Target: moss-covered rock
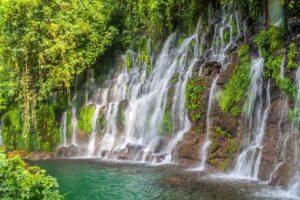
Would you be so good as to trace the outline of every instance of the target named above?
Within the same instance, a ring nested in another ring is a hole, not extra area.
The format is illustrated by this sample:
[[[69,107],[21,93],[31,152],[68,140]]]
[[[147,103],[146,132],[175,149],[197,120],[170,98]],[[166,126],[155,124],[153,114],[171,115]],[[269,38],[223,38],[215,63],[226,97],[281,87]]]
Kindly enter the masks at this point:
[[[239,64],[235,69],[229,80],[226,83],[223,91],[217,94],[217,98],[219,106],[223,112],[229,112],[235,116],[239,115],[239,114],[242,110],[242,109],[239,103],[246,93],[250,82],[250,63],[249,46],[247,45],[243,45],[238,49]]]
[[[89,135],[91,133],[92,129],[92,120],[95,110],[95,106],[93,105],[85,105],[87,106],[80,107],[79,110],[79,118],[77,124],[78,129],[79,129],[84,132],[85,132],[86,135]]]
[[[38,150],[47,151],[52,151],[56,146],[59,142],[60,137],[59,132],[59,124],[57,120],[56,119],[56,110],[55,106],[52,106],[44,104],[39,107],[36,112],[36,130],[38,137]],[[34,147],[37,145],[33,144],[32,143],[33,149],[37,149]],[[34,139],[30,141],[35,141]]]
[[[222,171],[223,171],[227,170],[230,164],[234,158],[234,156],[238,149],[238,145],[235,140],[229,132],[219,127],[216,127],[213,132],[211,136],[212,143],[211,145],[209,159],[208,161],[210,165]]]
[[[99,112],[99,115],[97,121],[99,129],[102,130],[106,127],[107,120],[106,119],[105,113],[103,109],[102,108]]]
[[[190,79],[188,80],[186,90],[185,96],[186,100],[186,106],[188,110],[189,114],[190,117],[193,122],[197,122],[200,121],[203,116],[205,107],[202,102],[202,95],[205,90],[206,90],[206,86],[204,84],[204,80],[200,77],[196,75],[195,75]]]
[[[297,60],[298,52],[297,45],[294,43],[290,43],[289,46],[288,59],[287,68],[293,70],[291,69],[296,69],[298,67]]]
[[[279,88],[284,94],[295,98],[297,93],[297,89],[295,85],[291,79],[285,77],[281,77],[280,72],[280,68],[283,61],[283,50],[284,34],[283,30],[277,27],[271,27],[258,33],[255,39],[255,42],[258,46],[261,53],[265,60],[265,71],[264,75],[266,78],[270,78],[274,80],[276,84]],[[290,47],[290,51],[288,57],[288,68],[293,69],[296,67],[294,65],[296,53],[295,46],[291,44]]]

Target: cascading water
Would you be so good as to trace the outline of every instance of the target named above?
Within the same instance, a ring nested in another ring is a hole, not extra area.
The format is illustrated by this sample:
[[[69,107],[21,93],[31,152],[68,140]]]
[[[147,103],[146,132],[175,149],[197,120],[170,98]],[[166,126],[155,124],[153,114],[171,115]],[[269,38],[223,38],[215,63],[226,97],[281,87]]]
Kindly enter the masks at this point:
[[[216,24],[214,27],[215,27],[213,39],[212,44],[210,49],[211,53],[211,60],[219,62],[222,66],[223,70],[224,68],[224,71],[231,62],[231,58],[228,54],[228,52],[236,43],[238,38],[242,35],[241,33],[239,21],[239,16],[237,12],[233,14],[228,15],[226,11],[226,8],[224,6],[222,13],[222,18],[221,22]]]
[[[97,104],[96,107],[95,111],[93,115],[92,122],[92,131],[91,133],[89,142],[88,147],[88,154],[86,155],[90,156],[94,156],[95,152],[95,144],[96,146],[95,142],[96,142],[95,140],[97,132],[97,121],[100,111],[101,106]]]
[[[294,151],[294,165],[296,166],[296,170],[297,170],[294,177],[292,179],[290,184],[288,188],[288,192],[292,195],[299,196],[300,192],[300,165],[299,150],[300,146],[299,141],[299,132],[300,122],[300,118],[298,115],[297,117],[293,123],[292,135],[294,143],[294,147],[293,145]],[[300,67],[298,67],[297,74],[296,73],[297,96],[295,104],[295,110],[299,109],[300,107]]]
[[[149,65],[145,61],[141,61],[136,53],[130,52],[131,69],[127,72],[125,64],[124,64],[122,73],[119,74],[112,86],[112,93],[120,95],[117,96],[113,94],[106,106],[106,131],[99,145],[100,149],[97,154],[110,159],[115,158],[117,159],[119,155],[112,152],[124,152],[123,149],[134,149],[134,156],[128,159],[135,160],[141,160],[154,162],[158,161],[155,156],[162,156],[160,160],[164,159],[168,161],[172,161],[171,157],[172,151],[185,132],[190,128],[190,123],[187,116],[187,111],[185,107],[185,90],[188,78],[190,77],[199,55],[198,44],[199,25],[195,34],[186,38],[178,48],[174,48],[176,41],[176,34],[172,34],[165,43],[161,53],[155,61],[150,66],[153,70],[149,72]],[[164,115],[166,108],[167,101],[171,101],[168,95],[172,80],[176,76],[179,78],[174,86],[174,94],[171,108],[170,108],[172,124],[173,126],[171,132],[174,137],[163,148],[161,145],[164,139],[161,134]],[[124,131],[119,131],[116,117],[119,111],[120,103],[125,101],[128,105],[124,113]],[[154,60],[151,56],[150,60]]]
[[[286,98],[282,107],[281,112],[279,124],[278,123],[279,136],[276,148],[278,151],[278,157],[275,159],[273,171],[270,174],[270,176],[268,182],[269,183],[271,182],[274,175],[279,169],[286,161],[287,157],[287,146],[288,142],[292,135],[290,131],[283,128],[286,128],[281,126],[284,124],[283,120],[288,118],[288,112],[289,108],[288,103],[288,99]]]
[[[284,67],[286,59],[286,56],[284,56],[284,59],[283,57],[282,62],[280,66],[280,78],[284,78]]]
[[[278,27],[282,26],[284,22],[283,11],[283,5],[281,0],[271,0],[273,1],[268,1],[268,7],[269,21],[272,26],[276,26]]]
[[[126,69],[124,65],[122,72],[118,77],[116,83],[112,88],[112,93],[111,102],[108,104],[105,119],[106,117],[106,132],[103,137],[100,146],[100,150],[98,153],[109,151],[111,151],[114,147],[117,136],[117,115],[119,110],[119,106],[120,102],[126,98],[126,91],[128,79],[128,75]],[[108,154],[104,156],[108,157],[110,155]]]
[[[263,140],[270,103],[270,99],[269,82],[266,89],[266,96],[264,96],[263,87],[263,75],[264,59],[260,57],[252,61],[250,74],[251,78],[251,82],[248,91],[248,97],[246,101],[244,109],[244,113],[246,120],[246,126],[244,142],[244,146],[243,150],[238,157],[236,164],[231,174],[237,176],[248,178],[257,179],[260,165],[263,146]],[[266,99],[265,103],[264,103],[263,99]]]
[[[97,127],[97,121],[100,113],[100,109],[104,107],[107,103],[108,95],[108,88],[103,88],[105,89],[99,89],[97,93],[94,94],[98,97],[94,99],[96,99],[97,103],[95,106],[95,110],[92,117],[92,121],[91,126],[92,130],[90,135],[88,144],[87,148],[87,152],[86,156],[90,156],[88,157],[94,156],[96,155],[95,148],[96,150],[96,145]]]
[[[73,145],[77,145],[77,111],[76,102],[77,94],[75,94],[73,99],[71,111],[72,113],[72,118],[71,122],[72,126],[72,143]]]
[[[241,34],[238,14],[237,12],[232,15],[227,15],[223,9],[223,20],[215,25],[215,30],[213,40],[210,49],[205,49],[207,43],[205,33],[200,33],[200,20],[194,34],[188,37],[177,46],[177,38],[176,34],[171,34],[164,44],[161,52],[157,55],[151,51],[151,43],[148,39],[147,47],[148,61],[139,53],[128,51],[126,56],[123,57],[123,62],[122,69],[119,73],[115,73],[112,79],[109,79],[106,84],[97,91],[93,71],[88,71],[88,80],[85,86],[86,106],[95,105],[96,109],[93,115],[92,124],[92,130],[87,145],[83,142],[76,141],[76,110],[72,108],[72,141],[79,144],[80,147],[87,148],[86,156],[99,156],[109,159],[125,159],[138,161],[161,162],[172,162],[176,152],[176,145],[182,139],[184,134],[190,129],[191,125],[185,104],[185,91],[188,79],[191,77],[195,66],[204,61],[211,61],[220,62],[223,66],[224,70],[231,60],[226,57],[228,52],[235,44]],[[102,130],[97,130],[99,113],[103,114],[106,122]],[[106,101],[100,100],[105,96]],[[168,127],[164,128],[167,120]],[[212,24],[216,22],[208,21]]]
[[[210,137],[211,133],[211,121],[210,116],[212,108],[215,98],[217,90],[217,82],[219,78],[219,76],[218,74],[214,80],[213,80],[210,91],[208,105],[206,121],[206,133],[205,140],[202,146],[201,151],[201,158],[200,169],[201,171],[205,170],[205,167],[208,154],[209,147],[211,143]]]
[[[60,133],[60,145],[63,146],[67,146],[67,112],[64,112],[61,120]]]

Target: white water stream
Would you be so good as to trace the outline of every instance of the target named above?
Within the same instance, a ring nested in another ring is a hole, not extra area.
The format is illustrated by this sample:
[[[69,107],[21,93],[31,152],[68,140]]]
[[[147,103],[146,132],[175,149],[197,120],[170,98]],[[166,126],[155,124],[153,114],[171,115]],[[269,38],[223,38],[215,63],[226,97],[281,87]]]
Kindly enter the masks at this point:
[[[199,167],[201,171],[205,170],[206,166],[206,161],[208,156],[209,148],[209,147],[211,143],[210,134],[211,136],[211,125],[212,123],[210,117],[211,113],[217,90],[217,82],[219,78],[219,76],[218,74],[214,80],[213,80],[210,91],[208,104],[206,122],[206,133],[205,140],[201,148],[201,160],[200,167]]]
[[[264,62],[263,58],[260,57],[252,61],[251,67],[251,71],[250,75],[251,79],[250,86],[248,90],[248,95],[245,105],[244,109],[244,113],[246,120],[246,127],[244,141],[244,146],[242,151],[238,157],[236,164],[230,175],[241,177],[254,179],[258,178],[259,169],[261,160],[263,145],[263,139],[265,132],[266,123],[268,115],[270,104],[270,99],[269,82],[267,86],[267,90],[264,94],[263,87],[263,74]]]

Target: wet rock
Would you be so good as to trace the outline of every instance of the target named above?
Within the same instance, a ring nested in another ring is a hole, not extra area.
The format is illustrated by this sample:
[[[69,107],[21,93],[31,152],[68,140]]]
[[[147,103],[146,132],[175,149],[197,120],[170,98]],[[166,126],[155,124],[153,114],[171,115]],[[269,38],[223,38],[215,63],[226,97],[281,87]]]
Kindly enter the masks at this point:
[[[288,22],[289,28],[292,34],[295,35],[300,33],[300,18],[296,18],[292,17],[288,19]]]
[[[142,150],[144,147],[143,145],[129,144],[127,144],[126,147],[127,148],[129,153],[136,153]]]
[[[65,147],[66,146],[58,148],[55,152],[54,156],[59,158],[72,157],[76,157],[81,155],[81,151],[80,147],[78,147],[74,145],[69,145],[71,146]]]
[[[183,138],[178,144],[175,150],[173,150],[177,152],[172,152],[173,155],[175,155],[176,159],[180,159],[178,160],[185,159],[189,159],[198,162],[200,161],[200,147],[204,140],[204,134],[199,134],[195,132],[189,132],[185,134]]]
[[[220,73],[220,70],[222,67],[220,63],[215,61],[207,61],[204,65],[204,69],[203,67],[206,76],[214,75]]]
[[[295,171],[291,170],[290,169],[289,163],[283,163],[273,175],[270,183],[268,184],[273,185],[274,185],[286,187],[288,186],[292,176],[293,176],[294,172]]]
[[[102,156],[100,157],[105,157],[108,153],[108,151],[107,150],[103,150],[104,151],[101,151],[100,155]]]

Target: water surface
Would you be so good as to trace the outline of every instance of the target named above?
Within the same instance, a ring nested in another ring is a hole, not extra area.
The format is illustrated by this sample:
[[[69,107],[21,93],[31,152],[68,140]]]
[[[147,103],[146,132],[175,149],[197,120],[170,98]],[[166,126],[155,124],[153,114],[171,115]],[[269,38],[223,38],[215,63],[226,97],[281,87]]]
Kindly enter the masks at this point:
[[[234,181],[208,178],[199,172],[188,172],[176,166],[149,166],[124,163],[111,163],[95,160],[87,160],[81,159],[79,160],[53,160],[30,162],[31,165],[37,165],[47,170],[48,174],[56,177],[59,183],[61,192],[66,195],[66,200],[159,200],[225,200],[238,200],[245,199],[245,200],[273,199],[266,197],[260,197],[256,194],[267,187],[256,182]]]

